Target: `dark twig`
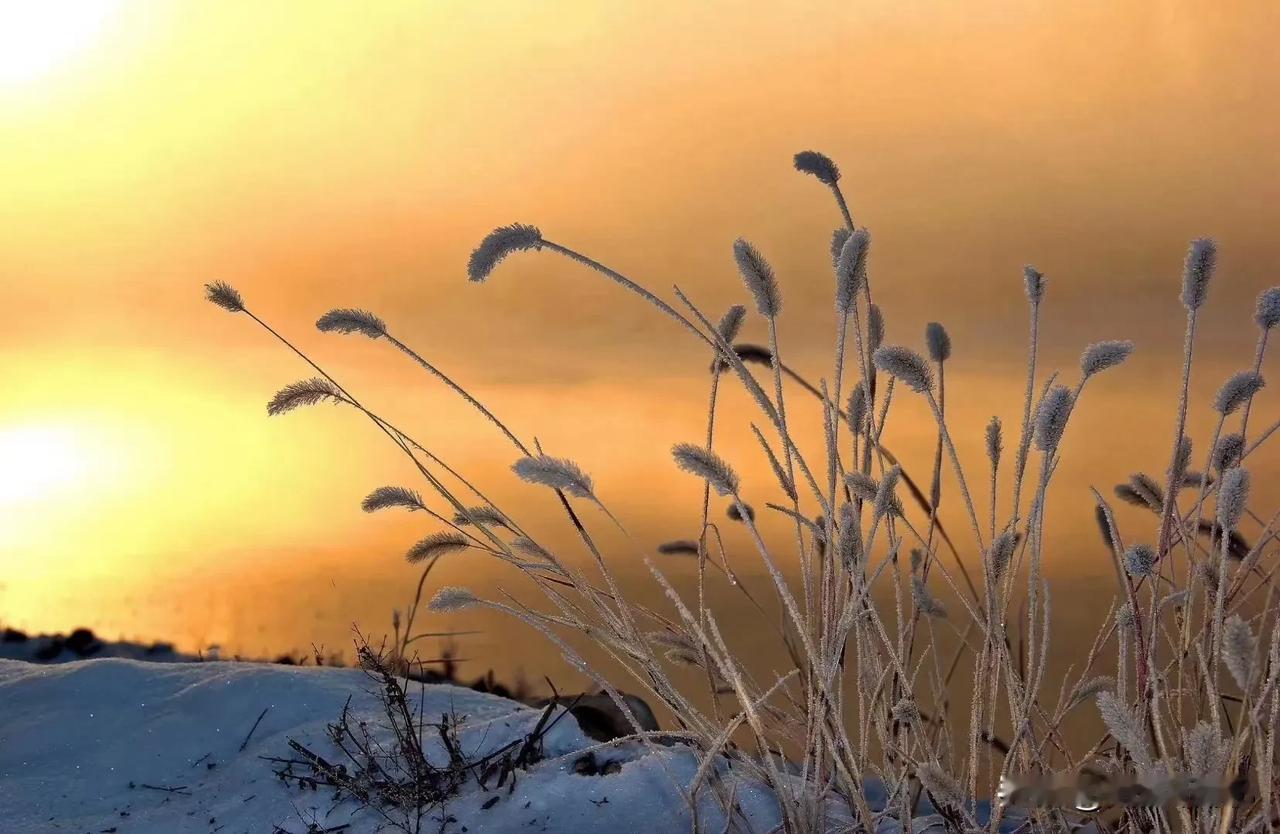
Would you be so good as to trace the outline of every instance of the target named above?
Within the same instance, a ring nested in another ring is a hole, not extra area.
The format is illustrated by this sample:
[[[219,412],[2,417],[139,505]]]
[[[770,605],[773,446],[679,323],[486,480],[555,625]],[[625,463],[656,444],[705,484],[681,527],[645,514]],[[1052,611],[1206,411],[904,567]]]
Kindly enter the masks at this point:
[[[270,705],[264,708],[252,726],[239,748],[239,752],[243,752],[246,748],[250,740],[263,718],[271,707]]]

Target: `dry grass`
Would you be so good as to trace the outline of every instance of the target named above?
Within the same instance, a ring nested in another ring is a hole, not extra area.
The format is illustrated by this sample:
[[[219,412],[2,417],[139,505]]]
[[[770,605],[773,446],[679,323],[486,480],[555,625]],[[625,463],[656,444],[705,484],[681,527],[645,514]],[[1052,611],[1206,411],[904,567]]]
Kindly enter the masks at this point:
[[[400,507],[427,513],[441,528],[410,553],[426,560],[422,582],[444,549],[476,549],[526,575],[545,594],[545,611],[445,588],[435,599],[440,611],[480,605],[505,612],[545,636],[609,694],[642,734],[619,688],[635,689],[665,705],[711,761],[726,756],[777,791],[786,832],[818,832],[838,826],[832,807],[847,807],[859,831],[874,831],[881,818],[911,816],[923,792],[956,834],[980,828],[975,797],[994,796],[1003,775],[1081,770],[1126,771],[1147,778],[1220,769],[1224,780],[1246,771],[1262,790],[1225,807],[1105,807],[1093,813],[1038,808],[1022,828],[1055,832],[1092,821],[1105,831],[1275,831],[1280,824],[1275,787],[1280,699],[1280,633],[1273,604],[1275,557],[1271,516],[1250,508],[1247,470],[1280,422],[1251,437],[1249,421],[1270,329],[1280,322],[1280,289],[1260,296],[1253,368],[1230,379],[1214,402],[1218,426],[1197,473],[1186,429],[1197,319],[1209,296],[1217,254],[1211,240],[1192,242],[1180,291],[1187,315],[1182,380],[1164,482],[1138,474],[1116,494],[1153,512],[1148,528],[1121,532],[1107,500],[1095,490],[1099,522],[1113,559],[1116,614],[1064,681],[1045,681],[1050,652],[1050,587],[1043,574],[1046,505],[1058,463],[1071,451],[1070,418],[1087,400],[1086,381],[1123,363],[1133,346],[1120,340],[1086,347],[1074,385],[1039,367],[1037,342],[1049,282],[1030,266],[1024,275],[1030,330],[1021,425],[1008,461],[998,420],[986,427],[986,460],[962,466],[945,410],[950,339],[940,324],[929,325],[926,356],[901,345],[880,345],[884,328],[869,276],[870,236],[852,222],[834,162],[808,151],[795,164],[830,189],[846,223],[833,237],[834,346],[831,375],[815,386],[782,364],[776,329],[784,290],[761,251],[739,239],[733,252],[751,300],[768,325],[769,347],[732,345],[744,311],[734,307],[717,325],[679,289],[670,303],[623,275],[523,224],[500,228],[481,241],[467,269],[471,281],[487,280],[506,257],[533,250],[570,259],[640,297],[705,346],[711,366],[705,439],[673,448],[674,463],[704,483],[700,537],[666,547],[698,558],[697,595],[684,598],[652,562],[647,565],[671,603],[666,615],[630,603],[592,532],[599,523],[623,528],[577,464],[530,446],[475,398],[405,345],[381,319],[359,310],[336,310],[319,320],[322,329],[380,339],[446,384],[502,430],[518,477],[554,492],[566,519],[594,561],[593,577],[536,542],[507,508],[499,508],[443,460],[375,413],[299,352],[319,377],[286,387],[272,403],[273,413],[327,399],[359,410],[407,456],[424,481],[423,493],[385,488],[370,496],[365,509]],[[708,581],[732,580],[709,509],[711,489],[729,498],[767,573],[784,620],[761,617],[765,633],[783,644],[793,666],[776,678],[759,680],[728,645],[705,592]],[[785,541],[766,541],[742,496],[732,464],[715,450],[718,391],[727,382],[742,385],[759,409],[755,433],[770,462],[779,498],[767,507],[795,522]],[[923,397],[937,423],[933,459],[905,467],[881,442],[893,397]],[[817,397],[825,413],[821,448],[803,451],[789,423],[784,387]],[[1063,738],[1063,718],[1094,700],[1109,733],[1088,748]],[[563,638],[567,632],[584,635],[630,677],[610,681],[585,662]],[[945,529],[937,510],[947,469],[969,528],[966,538]],[[229,287],[210,285],[209,300],[232,313],[247,315],[297,353]],[[881,779],[890,795],[884,811],[871,811],[862,786]],[[677,684],[674,667],[700,668],[697,689]],[[952,708],[946,693],[958,687],[972,694],[966,711]],[[938,634],[957,636],[960,656],[941,656]],[[927,496],[907,470],[929,470]],[[788,582],[782,568],[798,563],[800,582]],[[996,810],[984,827],[996,831],[1004,811]],[[872,591],[888,591],[892,605],[878,602]],[[397,650],[408,651],[409,626]]]

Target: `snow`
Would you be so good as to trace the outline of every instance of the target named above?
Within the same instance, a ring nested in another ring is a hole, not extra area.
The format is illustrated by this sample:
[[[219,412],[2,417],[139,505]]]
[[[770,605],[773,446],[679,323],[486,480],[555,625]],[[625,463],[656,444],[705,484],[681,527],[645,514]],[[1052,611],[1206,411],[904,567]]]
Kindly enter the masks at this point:
[[[274,764],[259,756],[290,757],[291,738],[335,762],[341,758],[326,728],[350,697],[353,717],[376,722],[384,717],[371,680],[362,670],[229,662],[153,663],[122,659],[92,659],[46,666],[0,659],[0,828],[7,831],[96,832],[175,834],[182,832],[304,832],[349,825],[348,834],[394,830],[378,812],[349,801],[336,804],[330,790],[302,790],[275,777]],[[635,830],[639,819],[652,830],[690,830],[689,811],[672,781],[688,786],[698,766],[696,754],[679,744],[649,751],[633,742],[608,746],[592,754],[600,774],[582,775],[574,768],[585,749],[598,747],[567,714],[543,739],[546,756],[501,789],[470,783],[453,799],[424,819],[423,831],[576,832]],[[543,711],[493,696],[445,684],[408,690],[427,716],[456,713],[460,720],[458,735],[463,749],[484,753],[530,733]],[[779,821],[772,795],[759,786],[741,784],[737,796],[754,831],[768,831]],[[702,814],[708,830],[721,830],[724,822],[708,796]],[[443,744],[424,735],[429,757],[444,760]],[[264,707],[267,711],[242,752],[239,748]]]
[[[398,830],[381,813],[351,800],[337,801],[331,788],[305,789],[276,777],[279,764],[262,757],[297,758],[291,740],[335,763],[344,760],[329,731],[349,700],[352,720],[377,728],[387,721],[374,680],[361,669],[232,662],[161,663],[107,658],[43,664],[0,659],[0,830],[18,832],[92,832],[114,834],[248,833],[289,834],[336,831],[352,834]],[[423,817],[421,832],[568,832],[691,831],[691,813],[682,795],[694,780],[700,757],[680,743],[646,746],[632,740],[601,745],[584,733],[573,716],[558,708],[542,741],[544,757],[501,785],[471,779],[445,804]],[[474,758],[530,735],[544,711],[496,696],[445,684],[409,685],[410,706],[431,722],[446,714],[456,717],[458,747]],[[742,812],[735,831],[765,832],[780,824],[776,801],[769,789],[721,769],[726,789],[731,786]],[[698,806],[701,831],[725,831],[723,813],[704,789]],[[427,758],[435,764],[448,761],[437,732],[429,730],[421,735]],[[928,804],[912,831],[943,830]],[[867,797],[873,809],[884,808],[883,786],[868,785]],[[879,818],[876,834],[898,832],[896,820]]]

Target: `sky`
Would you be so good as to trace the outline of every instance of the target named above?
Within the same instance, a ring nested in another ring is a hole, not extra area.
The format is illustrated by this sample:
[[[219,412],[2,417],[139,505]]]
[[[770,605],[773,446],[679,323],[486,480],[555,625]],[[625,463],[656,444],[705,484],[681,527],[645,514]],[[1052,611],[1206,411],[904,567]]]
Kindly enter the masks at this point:
[[[50,21],[20,19],[22,4],[1,4],[0,105],[0,278],[10,312],[0,337],[0,621],[50,631],[84,625],[119,634],[267,653],[342,642],[352,620],[382,628],[415,580],[399,554],[433,527],[419,517],[367,517],[358,502],[375,485],[411,481],[409,468],[353,414],[329,407],[267,419],[265,401],[311,369],[243,317],[231,317],[201,299],[206,281],[231,282],[254,310],[372,404],[550,529],[557,523],[547,497],[509,476],[513,450],[442,387],[381,344],[315,332],[313,321],[331,307],[364,306],[518,429],[588,469],[641,548],[691,534],[701,488],[674,472],[667,449],[705,431],[705,349],[616,287],[547,252],[510,259],[482,286],[465,281],[467,254],[493,226],[525,221],[671,298],[676,283],[712,315],[745,298],[730,252],[734,237],[750,238],[775,266],[783,290],[782,358],[814,380],[829,375],[833,321],[828,239],[841,220],[827,191],[790,167],[795,151],[817,148],[837,160],[855,220],[873,235],[870,272],[892,341],[920,346],[926,321],[943,321],[956,344],[948,379],[959,447],[981,466],[980,431],[992,413],[1017,426],[1027,333],[1021,267],[1032,263],[1050,278],[1043,359],[1073,381],[1080,348],[1097,338],[1133,338],[1135,358],[1090,388],[1059,475],[1049,566],[1068,583],[1111,570],[1097,549],[1086,487],[1106,489],[1138,468],[1160,472],[1168,455],[1184,316],[1176,295],[1187,242],[1206,234],[1220,243],[1220,270],[1200,332],[1193,402],[1204,406],[1222,378],[1252,361],[1252,298],[1277,280],[1280,117],[1276,6],[1263,2],[810,2],[219,2],[96,0]],[[750,441],[747,398],[726,392],[725,454],[764,489],[767,471]],[[903,399],[890,439],[927,470],[934,434],[922,405]],[[492,567],[464,561],[441,573],[492,590],[504,581]],[[817,410],[794,407],[819,442]],[[1202,406],[1191,427],[1203,437],[1211,427]],[[762,341],[765,326],[753,316],[744,336]]]

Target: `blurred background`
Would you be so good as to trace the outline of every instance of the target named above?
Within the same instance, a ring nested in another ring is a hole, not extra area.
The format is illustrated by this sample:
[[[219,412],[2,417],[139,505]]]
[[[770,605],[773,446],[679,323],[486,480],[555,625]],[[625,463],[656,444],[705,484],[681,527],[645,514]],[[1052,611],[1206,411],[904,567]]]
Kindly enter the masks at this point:
[[[494,225],[525,221],[668,296],[677,283],[713,317],[745,297],[729,248],[739,234],[753,241],[777,269],[783,293],[782,359],[814,382],[830,373],[834,319],[828,238],[841,220],[826,188],[791,169],[795,151],[817,148],[838,161],[854,218],[873,234],[870,272],[892,342],[921,347],[926,322],[943,321],[954,341],[946,405],[961,453],[983,485],[982,430],[998,414],[1012,448],[1020,419],[1028,324],[1020,270],[1029,262],[1049,276],[1041,358],[1074,384],[1079,350],[1099,338],[1133,338],[1130,363],[1091,382],[1069,428],[1049,507],[1048,569],[1054,591],[1055,657],[1076,660],[1115,594],[1114,574],[1093,520],[1090,485],[1105,493],[1135,470],[1163,473],[1172,439],[1184,315],[1177,298],[1187,241],[1205,234],[1220,242],[1220,268],[1199,333],[1191,433],[1207,453],[1211,395],[1225,377],[1253,361],[1253,298],[1278,279],[1280,200],[1277,9],[1273,3],[593,2],[82,2],[0,5],[0,283],[8,312],[0,341],[0,623],[35,631],[75,628],[249,656],[350,650],[353,624],[378,638],[411,594],[418,572],[401,557],[414,540],[438,529],[420,515],[363,515],[359,500],[382,483],[420,486],[399,452],[353,412],[327,406],[267,419],[266,400],[311,370],[253,325],[205,303],[202,285],[224,279],[261,315],[389,418],[477,482],[568,559],[586,559],[549,492],[515,481],[511,446],[439,384],[381,343],[318,333],[313,321],[331,307],[365,307],[504,418],[517,433],[581,464],[634,538],[611,537],[599,512],[585,512],[636,598],[660,604],[641,557],[665,539],[696,537],[702,486],[671,465],[670,444],[703,437],[708,380],[706,351],[653,310],[581,268],[547,253],[512,258],[483,286],[465,281],[467,254]],[[459,640],[466,670],[582,683],[532,631],[467,612],[430,625],[482,630]],[[779,497],[746,424],[757,416],[737,384],[723,386],[721,447],[757,508]],[[886,442],[925,484],[936,431],[920,399],[896,396]],[[468,553],[446,559],[432,579],[489,594],[526,590],[510,571]],[[763,599],[767,582],[744,533],[716,506],[736,569]],[[741,639],[766,641],[737,594],[712,591]],[[789,389],[799,434],[816,450],[822,438],[818,411],[799,389]],[[1128,540],[1152,539],[1154,517],[1127,506],[1116,511]],[[1277,498],[1272,461],[1253,469],[1262,505]],[[659,564],[689,590],[692,564],[669,557]],[[943,515],[961,543],[967,529],[954,496]],[[1274,421],[1275,392],[1262,393],[1257,426]],[[762,514],[762,525],[782,545],[788,527]],[[753,315],[743,338],[761,342],[765,326]]]

